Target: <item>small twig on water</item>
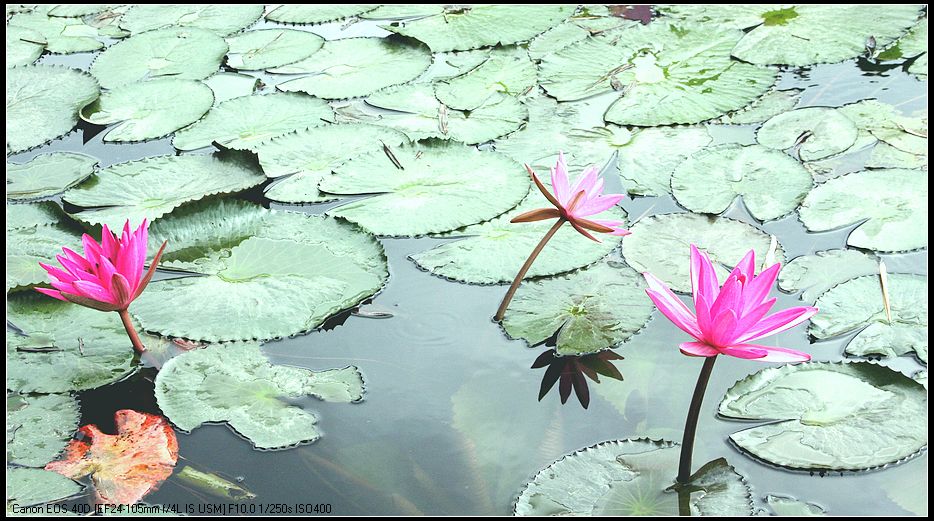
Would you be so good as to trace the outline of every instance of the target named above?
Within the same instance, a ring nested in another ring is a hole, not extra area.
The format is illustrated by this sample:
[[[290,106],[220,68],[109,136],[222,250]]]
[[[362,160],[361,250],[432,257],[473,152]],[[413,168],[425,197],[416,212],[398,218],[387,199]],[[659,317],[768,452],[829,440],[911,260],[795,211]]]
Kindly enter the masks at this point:
[[[884,261],[880,260],[879,267],[880,280],[882,291],[883,302],[888,322],[891,324],[892,320],[888,288],[887,279],[887,270]]]
[[[404,170],[404,168],[394,154],[389,146],[384,142],[380,139],[381,145],[382,143],[383,150],[386,155],[397,169]]]

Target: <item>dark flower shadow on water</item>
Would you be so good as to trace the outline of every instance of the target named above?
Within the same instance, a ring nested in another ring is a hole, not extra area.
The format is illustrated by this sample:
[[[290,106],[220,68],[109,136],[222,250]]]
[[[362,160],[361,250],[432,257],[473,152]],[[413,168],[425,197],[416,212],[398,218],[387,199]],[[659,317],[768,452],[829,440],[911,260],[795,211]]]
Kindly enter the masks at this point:
[[[532,364],[531,369],[547,368],[542,379],[539,395],[539,402],[543,399],[557,383],[562,405],[566,403],[573,389],[580,404],[587,410],[590,402],[590,393],[587,379],[599,384],[599,375],[622,381],[624,377],[612,363],[616,360],[623,360],[622,356],[611,350],[579,356],[559,356],[553,348],[541,354]]]

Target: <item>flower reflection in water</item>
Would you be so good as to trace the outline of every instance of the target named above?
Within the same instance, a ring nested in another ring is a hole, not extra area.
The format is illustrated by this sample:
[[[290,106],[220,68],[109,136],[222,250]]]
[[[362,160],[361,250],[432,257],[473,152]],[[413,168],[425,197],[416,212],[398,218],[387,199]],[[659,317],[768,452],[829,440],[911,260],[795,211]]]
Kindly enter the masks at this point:
[[[600,382],[599,375],[622,381],[624,377],[612,363],[616,360],[623,360],[622,356],[611,350],[607,350],[580,356],[559,356],[554,349],[541,354],[533,363],[531,368],[535,369],[547,367],[542,379],[539,396],[540,402],[560,380],[559,393],[562,404],[566,403],[573,388],[580,404],[586,409],[589,405],[590,397],[587,378],[596,383]]]

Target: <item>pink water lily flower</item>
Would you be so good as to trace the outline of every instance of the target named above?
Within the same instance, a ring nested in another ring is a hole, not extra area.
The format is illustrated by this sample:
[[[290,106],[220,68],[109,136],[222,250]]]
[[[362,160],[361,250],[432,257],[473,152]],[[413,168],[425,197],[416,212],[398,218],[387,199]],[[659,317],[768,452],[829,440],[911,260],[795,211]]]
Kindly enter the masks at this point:
[[[756,340],[791,328],[805,321],[818,312],[817,308],[806,306],[789,308],[766,316],[776,301],[776,298],[767,298],[780,270],[780,264],[774,264],[755,277],[755,253],[750,250],[720,286],[714,267],[708,255],[691,244],[691,277],[695,312],[691,311],[666,285],[650,273],[643,273],[648,285],[647,294],[665,316],[696,341],[680,343],[681,352],[689,356],[710,357],[720,354],[766,362],[798,362],[810,360],[810,355],[794,350],[750,343]]]

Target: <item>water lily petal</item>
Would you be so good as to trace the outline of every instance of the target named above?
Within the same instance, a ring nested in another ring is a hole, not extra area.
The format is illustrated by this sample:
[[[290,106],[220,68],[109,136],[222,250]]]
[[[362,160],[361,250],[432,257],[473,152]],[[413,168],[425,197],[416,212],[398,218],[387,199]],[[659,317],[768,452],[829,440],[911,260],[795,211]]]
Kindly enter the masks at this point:
[[[557,208],[563,207],[559,202],[547,189],[532,169],[526,163],[525,167],[530,174],[534,183],[539,190],[546,199]]]
[[[552,186],[557,200],[562,204],[566,203],[567,199],[570,195],[570,185],[567,173],[567,167],[565,158],[563,152],[559,152],[558,158],[556,166],[551,169],[552,177]]]
[[[720,352],[725,355],[731,356],[744,359],[761,359],[767,356],[768,351],[752,345],[746,344],[739,345],[720,348]]]
[[[747,309],[751,307],[759,305],[768,295],[779,273],[781,265],[776,263],[765,270],[751,281],[747,282],[744,289],[745,299],[745,305]]]
[[[702,338],[701,330],[698,326],[698,322],[696,318],[682,301],[661,281],[649,273],[642,273],[649,287],[646,291],[649,296],[663,314],[677,326],[690,335],[698,339]]]
[[[586,237],[596,242],[601,243],[602,241],[591,234],[586,230],[579,225],[574,222],[574,220],[570,220],[569,222],[574,229]]]
[[[61,282],[68,283],[72,283],[79,278],[59,268],[40,262],[39,265],[52,277],[56,279]]]
[[[701,342],[688,342],[679,344],[679,347],[682,353],[689,356],[704,357],[716,356],[721,352],[713,347]]]
[[[62,295],[62,293],[58,290],[53,289],[43,288],[36,287],[35,290],[41,293],[63,301],[68,301]]]
[[[736,268],[743,275],[745,279],[744,283],[747,284],[753,280],[755,276],[755,250],[750,250],[736,266]]]
[[[616,205],[619,201],[623,199],[623,195],[617,194],[607,194],[609,195],[600,196],[587,200],[576,208],[574,214],[577,216],[583,217],[600,213]]]
[[[738,321],[735,313],[732,309],[728,309],[713,317],[712,329],[706,333],[706,339],[716,346],[727,346],[732,339]]]
[[[706,254],[701,252],[695,245],[691,244],[691,265],[690,267],[692,286],[695,303],[695,308],[697,307],[698,297],[702,295],[708,304],[712,304],[716,299],[719,293],[719,284],[712,264]]]
[[[737,339],[737,342],[747,342],[787,330],[804,322],[817,313],[818,308],[804,306],[786,309],[778,312],[762,320]]]
[[[522,213],[509,221],[512,223],[531,222],[554,218],[558,218],[561,216],[559,210],[555,208],[541,208]]]
[[[112,295],[99,284],[89,281],[82,281],[80,280],[73,283],[78,295],[90,298],[102,302],[112,304],[116,304]]]
[[[772,346],[768,346],[752,344],[740,344],[732,348],[755,349],[764,351],[768,354],[760,358],[757,358],[757,361],[786,363],[791,362],[801,362],[808,361],[812,358],[809,354],[802,352],[790,349]]]

